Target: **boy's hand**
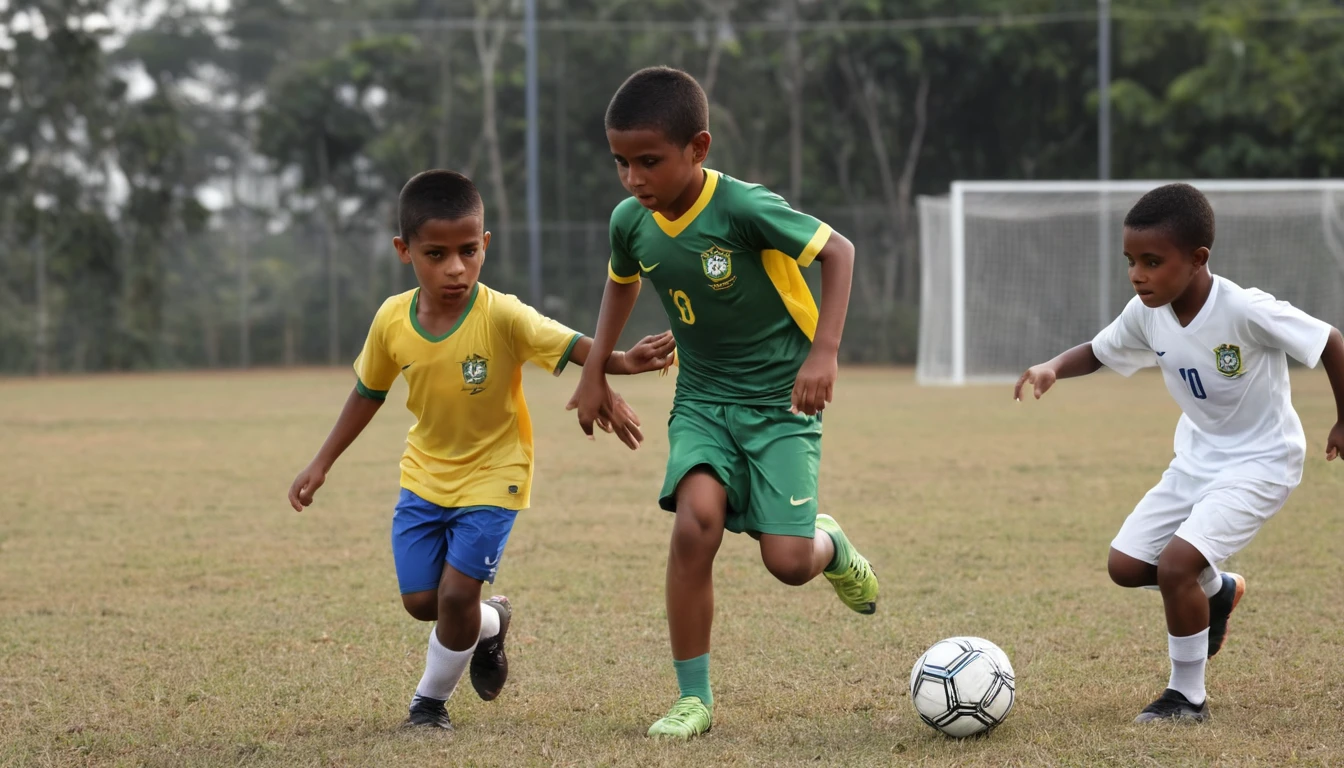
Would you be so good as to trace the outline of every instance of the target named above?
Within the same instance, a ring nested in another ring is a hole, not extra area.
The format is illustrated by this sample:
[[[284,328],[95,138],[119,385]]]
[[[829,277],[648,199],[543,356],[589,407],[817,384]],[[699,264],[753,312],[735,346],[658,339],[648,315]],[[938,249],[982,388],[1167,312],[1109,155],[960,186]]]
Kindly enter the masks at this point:
[[[595,422],[603,431],[616,434],[620,440],[633,450],[637,448],[643,438],[637,414],[623,399],[609,388],[604,373],[591,378],[583,376],[574,394],[566,406],[566,410],[577,410],[581,429],[592,439]]]
[[[646,336],[623,355],[627,375],[634,375],[645,372],[664,370],[671,365],[676,344],[672,332],[669,330],[655,336]]]
[[[1048,364],[1040,364],[1029,368],[1018,380],[1014,390],[1014,399],[1020,401],[1024,385],[1029,383],[1034,385],[1034,396],[1037,400],[1050,389],[1057,380],[1057,373],[1053,367]]]
[[[604,373],[589,377],[586,366],[577,387],[566,406],[566,410],[576,410],[581,429],[591,440],[593,436],[593,424],[598,418],[600,411],[611,395]]]
[[[791,411],[796,414],[801,413],[811,416],[823,411],[827,403],[832,400],[833,388],[838,375],[838,365],[836,353],[820,351],[814,346],[799,371],[791,397]]]
[[[1329,434],[1327,441],[1326,456],[1327,460],[1333,460],[1338,457],[1344,456],[1344,420],[1336,423]]]
[[[607,407],[599,416],[599,422],[605,421],[604,431],[615,434],[632,450],[636,450],[642,441],[643,437],[638,416],[631,406],[617,393],[609,390],[611,398]]]
[[[288,496],[292,507],[299,512],[313,503],[315,493],[325,482],[327,471],[316,463],[312,463],[299,473],[291,485]]]

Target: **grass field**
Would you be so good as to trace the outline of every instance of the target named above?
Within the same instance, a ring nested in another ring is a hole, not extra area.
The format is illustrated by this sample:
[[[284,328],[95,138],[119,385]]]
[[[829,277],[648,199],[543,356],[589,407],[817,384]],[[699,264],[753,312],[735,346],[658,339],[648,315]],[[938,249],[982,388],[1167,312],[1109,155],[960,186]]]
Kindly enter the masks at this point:
[[[883,580],[879,614],[863,618],[844,609],[824,582],[791,589],[772,580],[747,537],[728,537],[718,560],[714,666],[716,725],[705,739],[685,746],[652,744],[641,734],[675,697],[663,608],[663,572],[670,517],[656,509],[672,383],[652,376],[615,382],[643,415],[650,438],[634,455],[609,437],[587,444],[563,405],[578,377],[528,376],[538,438],[535,506],[519,518],[496,585],[516,603],[509,684],[499,701],[484,705],[466,685],[451,703],[455,735],[396,731],[421,670],[429,627],[400,608],[387,536],[408,417],[399,383],[382,414],[337,466],[313,509],[297,515],[285,504],[286,487],[323,439],[352,383],[346,371],[142,376],[0,381],[0,765],[1083,765],[1344,765],[1344,468],[1320,457],[1335,412],[1321,371],[1296,374],[1295,399],[1312,445],[1304,482],[1284,510],[1234,564],[1250,581],[1227,648],[1210,665],[1211,723],[1197,727],[1136,727],[1128,722],[1167,682],[1166,641],[1158,594],[1112,587],[1103,566],[1111,535],[1168,460],[1176,411],[1155,375],[1066,382],[1040,403],[1013,404],[1007,388],[921,389],[906,371],[846,370],[827,418],[822,500],[876,566]],[[956,633],[982,635],[1004,646],[1017,668],[1019,702],[1006,723],[988,738],[951,742],[919,723],[905,692],[911,663],[928,644]]]

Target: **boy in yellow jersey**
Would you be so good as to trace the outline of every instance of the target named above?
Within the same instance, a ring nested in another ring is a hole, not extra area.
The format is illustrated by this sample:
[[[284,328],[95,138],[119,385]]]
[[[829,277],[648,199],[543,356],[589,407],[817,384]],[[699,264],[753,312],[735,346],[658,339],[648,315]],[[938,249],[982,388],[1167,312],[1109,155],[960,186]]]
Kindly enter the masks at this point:
[[[674,515],[666,576],[666,599],[673,663],[681,694],[668,713],[649,728],[650,738],[690,739],[711,728],[713,701],[709,673],[711,629],[714,607],[713,562],[725,530],[748,533],[759,541],[763,564],[779,581],[796,587],[824,573],[847,608],[866,615],[876,612],[879,584],[871,566],[831,516],[818,512],[822,411],[831,399],[853,270],[854,248],[848,240],[817,219],[797,211],[769,190],[702,167],[710,146],[707,95],[689,74],[661,66],[633,73],[612,98],[604,121],[618,175],[631,196],[617,205],[610,219],[611,254],[593,354],[596,361],[611,353],[640,292],[641,279],[650,282],[674,329],[680,369],[668,432],[669,456],[659,504]],[[614,401],[601,370],[587,368],[572,402],[585,433]],[[819,310],[799,270],[815,261],[821,266],[823,299]]]
[[[354,364],[357,382],[326,442],[290,487],[289,501],[297,512],[310,505],[335,461],[373,418],[398,374],[408,381],[407,407],[417,418],[401,461],[401,492],[392,523],[392,547],[404,607],[415,619],[437,622],[429,640],[425,671],[412,700],[405,725],[452,729],[446,703],[469,664],[473,686],[483,700],[495,699],[508,677],[504,642],[511,616],[509,600],[499,595],[481,603],[481,584],[493,581],[517,512],[528,507],[533,469],[532,427],[522,389],[522,365],[528,361],[559,375],[570,361],[583,365],[592,340],[541,315],[512,296],[497,292],[477,282],[491,236],[483,227],[483,203],[472,181],[454,172],[433,169],[413,177],[398,198],[400,234],[393,241],[401,261],[413,267],[420,288],[387,299],[376,314],[363,350]],[[630,374],[667,368],[675,345],[670,333],[644,339],[627,353],[614,355],[604,369],[610,374]],[[613,398],[600,415],[600,427],[616,434],[633,450],[642,439],[637,418],[624,402]]]

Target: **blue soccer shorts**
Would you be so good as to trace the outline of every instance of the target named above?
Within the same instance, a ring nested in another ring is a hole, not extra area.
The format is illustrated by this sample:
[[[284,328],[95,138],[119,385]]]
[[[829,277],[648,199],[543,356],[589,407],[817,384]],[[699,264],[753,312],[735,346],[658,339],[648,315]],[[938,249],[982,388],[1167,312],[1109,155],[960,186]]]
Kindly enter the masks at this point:
[[[423,499],[409,490],[402,489],[395,511],[391,531],[391,540],[400,593],[405,594],[438,589],[444,562],[469,577],[492,584],[518,511],[493,506],[443,507]]]

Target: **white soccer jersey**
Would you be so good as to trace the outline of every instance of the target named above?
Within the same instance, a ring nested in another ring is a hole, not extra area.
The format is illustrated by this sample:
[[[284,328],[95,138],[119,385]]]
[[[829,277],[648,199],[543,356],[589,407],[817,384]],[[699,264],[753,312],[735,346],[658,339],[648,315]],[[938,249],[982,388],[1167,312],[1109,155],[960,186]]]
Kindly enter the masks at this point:
[[[1300,482],[1307,444],[1302,425],[1292,406],[1286,354],[1314,369],[1327,343],[1331,326],[1258,289],[1245,289],[1216,275],[1206,304],[1188,326],[1182,327],[1170,305],[1148,309],[1136,295],[1117,319],[1099,333],[1092,342],[1094,354],[1106,366],[1128,377],[1143,367],[1160,366],[1169,391],[1183,412],[1175,433],[1172,468],[1197,478],[1213,478],[1232,470],[1239,477],[1295,486]]]

